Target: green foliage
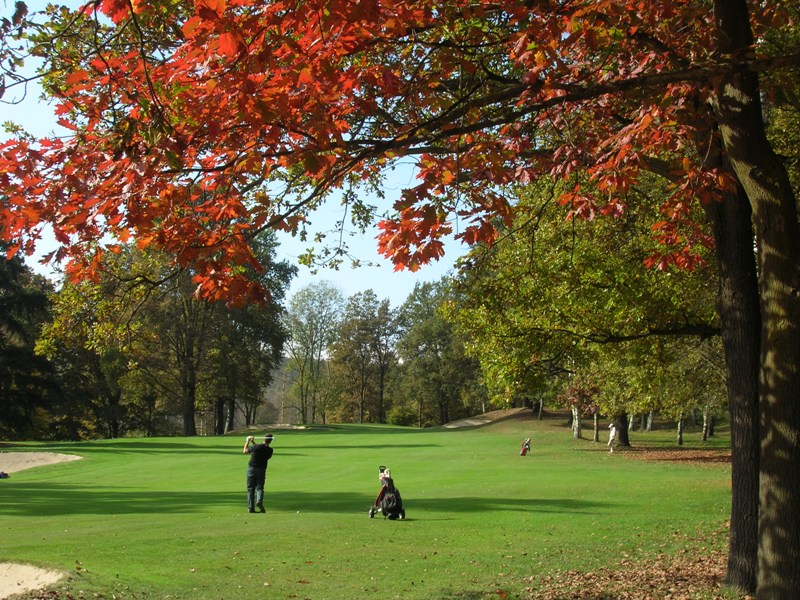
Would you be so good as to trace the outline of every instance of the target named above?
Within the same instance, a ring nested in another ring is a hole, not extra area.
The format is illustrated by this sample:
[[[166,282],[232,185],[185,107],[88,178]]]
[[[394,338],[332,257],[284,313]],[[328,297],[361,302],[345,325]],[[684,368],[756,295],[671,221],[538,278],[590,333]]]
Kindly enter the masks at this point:
[[[438,282],[418,284],[400,308],[398,318],[402,329],[398,339],[397,348],[399,364],[392,383],[393,395],[396,402],[405,405],[405,409],[399,412],[405,418],[413,412],[419,426],[443,425],[449,421],[482,412],[486,398],[484,389],[480,382],[480,369],[477,362],[466,355],[464,341],[442,314],[442,307],[451,300],[452,290],[447,278]]]
[[[340,400],[340,411],[346,421],[382,423],[386,421],[386,378],[395,361],[394,342],[397,332],[396,319],[387,299],[380,300],[371,289],[352,296],[347,300],[333,339],[329,347],[329,367],[334,378],[338,380],[340,388],[344,393]]]
[[[643,260],[655,250],[648,224],[658,203],[647,200],[647,194],[659,194],[654,184],[629,193],[643,197],[618,218],[564,223],[565,210],[553,203],[557,188],[542,181],[523,190],[515,223],[492,247],[477,246],[462,263],[457,282],[458,293],[446,314],[469,343],[466,350],[479,360],[493,401],[501,405],[532,397],[554,397],[574,373],[584,374],[601,387],[597,401],[603,411],[613,414],[636,410],[643,397],[674,395],[666,375],[656,376],[667,361],[685,360],[696,339],[703,340],[718,333],[714,309],[715,271],[710,265],[694,271],[663,271],[644,267]],[[682,401],[701,394],[699,387],[679,395]],[[673,365],[671,377],[675,381],[680,367]],[[658,352],[657,345],[670,346],[670,352]]]
[[[286,328],[289,333],[287,348],[288,369],[294,374],[293,396],[296,401],[295,407],[302,423],[314,422],[318,403],[322,394],[322,382],[326,374],[324,358],[329,346],[333,341],[344,300],[340,290],[328,282],[324,281],[306,286],[300,290],[290,299],[288,311],[286,315]],[[326,401],[322,414],[324,419],[325,410],[332,408],[331,403]]]
[[[197,300],[191,272],[173,269],[165,256],[127,246],[117,254],[106,255],[103,278],[98,282],[65,283],[53,299],[53,321],[43,329],[36,350],[55,361],[65,382],[64,394],[72,399],[72,409],[53,417],[61,432],[70,439],[99,435],[112,438],[135,432],[151,435],[168,433],[177,416],[185,435],[195,434],[195,409],[215,408],[213,429],[223,433],[223,402],[227,411],[226,424],[232,425],[234,410],[240,410],[249,424],[263,399],[262,391],[269,383],[286,338],[281,319],[281,301],[296,268],[274,260],[276,244],[273,234],[253,242],[264,271],[252,275],[273,289],[273,303],[237,308]]]
[[[795,191],[800,190],[800,75],[797,68],[783,72],[764,74],[762,80],[764,109],[769,138],[777,154],[785,165]],[[780,52],[786,49],[797,48],[800,43],[800,27],[796,26],[799,20],[795,19],[791,27],[777,28],[770,31],[766,36],[772,53]],[[800,17],[800,9],[794,5],[793,10],[796,17]]]
[[[398,397],[396,402],[392,406],[387,415],[387,423],[399,426],[419,426],[420,418],[417,410],[412,403],[407,401],[403,402],[403,398]]]
[[[533,589],[559,570],[593,571],[641,560],[680,555],[702,556],[724,548],[731,472],[727,463],[681,463],[682,452],[699,447],[696,433],[687,434],[686,450],[676,450],[668,462],[632,460],[624,451],[609,457],[604,445],[566,437],[564,415],[553,415],[544,420],[510,420],[479,428],[418,430],[384,426],[333,426],[277,432],[266,484],[266,514],[247,515],[244,483],[247,458],[241,455],[242,437],[129,439],[54,445],[26,444],[14,450],[45,450],[82,455],[82,460],[18,472],[2,482],[0,508],[5,522],[0,551],[5,561],[19,561],[65,571],[69,577],[54,589],[79,597],[166,598],[192,599],[305,597],[338,600],[396,597],[407,599],[537,597]],[[389,465],[404,498],[408,520],[392,522],[366,516],[377,491],[377,466]],[[632,434],[633,445],[652,449],[672,444],[671,433]],[[517,454],[522,438],[532,437],[532,452],[524,459]],[[724,449],[728,442],[721,437],[705,450]]]
[[[47,435],[48,410],[54,406],[58,398],[57,387],[51,363],[34,354],[34,341],[39,329],[48,319],[48,297],[51,287],[43,278],[36,276],[17,258],[6,260],[4,244],[0,244],[0,436],[12,439],[21,437]]]
[[[246,425],[254,421],[258,408],[262,405],[264,391],[273,380],[273,375],[282,360],[282,353],[289,334],[285,325],[285,310],[282,305],[291,280],[298,269],[285,261],[276,262],[277,240],[274,234],[268,234],[254,241],[256,256],[264,270],[255,276],[271,291],[271,301],[263,306],[255,304],[237,308],[216,306],[216,311],[209,329],[210,347],[209,351],[210,371],[213,377],[208,386],[209,395],[218,410],[217,419],[221,418],[221,403],[226,403],[228,412],[225,427],[217,423],[217,433],[233,428],[235,408],[244,414]]]

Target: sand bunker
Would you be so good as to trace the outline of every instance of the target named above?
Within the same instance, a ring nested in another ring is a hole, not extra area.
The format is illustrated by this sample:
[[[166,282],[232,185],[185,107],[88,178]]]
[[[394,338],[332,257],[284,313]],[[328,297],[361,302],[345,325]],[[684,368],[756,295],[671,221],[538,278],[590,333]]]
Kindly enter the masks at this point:
[[[28,565],[12,563],[0,563],[0,598],[6,598],[10,596],[44,588],[58,582],[66,574],[55,571],[44,569]],[[45,452],[0,452],[0,470],[11,475],[24,469],[80,459],[80,456]],[[6,480],[0,480],[0,485],[13,485],[13,477]]]
[[[12,452],[0,451],[0,471],[11,474],[29,468],[48,465],[66,461],[76,460],[81,458],[80,456],[46,452]]]
[[[12,595],[40,589],[56,583],[65,575],[56,571],[42,569],[34,566],[11,563],[0,563],[0,598],[7,598]]]

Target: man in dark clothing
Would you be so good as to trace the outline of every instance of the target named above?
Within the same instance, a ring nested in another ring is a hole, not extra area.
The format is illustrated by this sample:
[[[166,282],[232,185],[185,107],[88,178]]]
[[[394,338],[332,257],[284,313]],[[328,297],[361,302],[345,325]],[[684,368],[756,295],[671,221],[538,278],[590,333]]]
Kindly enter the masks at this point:
[[[264,443],[256,445],[254,436],[248,436],[242,452],[251,455],[248,465],[247,476],[248,509],[250,513],[255,513],[257,507],[260,513],[264,513],[265,509],[263,505],[264,488],[267,465],[273,454],[273,449],[269,446],[274,438],[272,434],[266,434],[264,438]]]

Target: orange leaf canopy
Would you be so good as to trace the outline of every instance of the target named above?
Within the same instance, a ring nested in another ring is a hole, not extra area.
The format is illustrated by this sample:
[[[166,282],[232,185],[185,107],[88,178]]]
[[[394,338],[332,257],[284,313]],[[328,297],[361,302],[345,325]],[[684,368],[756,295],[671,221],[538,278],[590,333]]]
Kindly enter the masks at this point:
[[[44,30],[70,39],[44,66],[64,75],[48,80],[47,92],[59,101],[55,111],[70,135],[31,142],[24,136],[0,145],[0,228],[4,241],[29,253],[46,225],[72,259],[72,273],[90,275],[104,246],[131,238],[170,253],[178,266],[193,269],[200,294],[213,299],[255,295],[243,278],[243,267],[256,265],[248,241],[265,228],[296,227],[305,213],[339,188],[373,190],[387,171],[400,160],[415,160],[419,181],[385,210],[377,246],[401,268],[415,268],[442,255],[441,237],[452,234],[468,243],[492,243],[498,226],[509,225],[514,215],[513,187],[546,176],[566,182],[562,199],[573,213],[587,218],[624,211],[627,191],[635,184],[647,159],[694,156],[695,129],[704,121],[710,74],[717,67],[706,4],[693,2],[651,3],[613,1],[499,4],[491,1],[329,0],[194,0],[139,2],[98,0],[76,15],[52,15]],[[675,184],[664,212],[684,221],[693,199],[714,200],[725,175],[704,169],[694,157],[677,167]],[[765,12],[756,17],[767,28],[776,16]]]

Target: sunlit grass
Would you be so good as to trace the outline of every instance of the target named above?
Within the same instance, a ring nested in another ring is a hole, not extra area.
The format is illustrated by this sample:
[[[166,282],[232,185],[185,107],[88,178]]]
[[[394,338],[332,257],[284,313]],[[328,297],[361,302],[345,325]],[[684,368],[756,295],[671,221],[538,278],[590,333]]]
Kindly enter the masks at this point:
[[[326,599],[381,598],[478,598],[522,594],[528,577],[566,569],[585,570],[614,565],[630,557],[682,552],[696,540],[719,547],[729,508],[730,470],[726,463],[694,464],[634,460],[624,451],[609,455],[603,441],[573,440],[561,416],[540,421],[515,419],[466,430],[417,430],[384,426],[335,426],[276,432],[275,453],[267,474],[266,514],[247,514],[244,484],[247,457],[240,454],[245,435],[209,438],[131,439],[55,445],[27,444],[22,448],[81,454],[83,460],[21,471],[0,484],[0,560],[27,562],[71,573],[57,588],[120,598],[190,598],[194,599],[301,598]],[[370,520],[366,512],[378,491],[378,465],[389,465],[406,504],[407,521]],[[674,431],[632,434],[633,445],[672,446]],[[524,437],[532,437],[532,453],[520,458],[519,445]],[[696,432],[686,437],[686,448],[701,447]],[[727,441],[721,435],[705,447],[722,448]]]

